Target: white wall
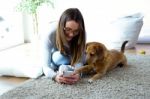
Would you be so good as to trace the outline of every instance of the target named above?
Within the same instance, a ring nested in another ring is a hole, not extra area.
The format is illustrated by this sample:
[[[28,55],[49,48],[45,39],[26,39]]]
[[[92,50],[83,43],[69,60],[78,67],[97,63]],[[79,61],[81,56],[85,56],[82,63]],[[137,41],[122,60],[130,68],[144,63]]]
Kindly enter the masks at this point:
[[[54,0],[54,9],[51,8],[53,7],[41,6],[43,7],[39,8],[39,12],[40,28],[41,32],[44,31],[45,28],[48,23],[52,21],[58,20],[62,12],[66,9],[71,7],[75,7],[79,8],[82,13],[85,20],[85,24],[88,35],[90,35],[89,37],[93,39],[98,32],[99,35],[99,30],[104,28],[105,25],[110,22],[114,20],[119,17],[126,15],[131,14],[138,12],[142,12],[144,15],[144,24],[141,31],[140,35],[140,39],[141,38],[145,37],[150,38],[150,32],[149,34],[150,28],[150,13],[149,15],[150,10],[149,5],[150,5],[150,1],[148,0]]]

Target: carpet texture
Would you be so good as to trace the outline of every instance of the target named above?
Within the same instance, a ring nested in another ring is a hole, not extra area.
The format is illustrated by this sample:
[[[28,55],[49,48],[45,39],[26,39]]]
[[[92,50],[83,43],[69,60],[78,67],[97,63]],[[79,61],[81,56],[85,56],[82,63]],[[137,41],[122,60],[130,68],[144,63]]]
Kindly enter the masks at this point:
[[[88,77],[84,78],[74,85],[64,85],[58,84],[54,82],[47,78],[42,77],[38,79],[32,79],[15,88],[14,89],[7,92],[0,96],[0,99],[150,99],[150,56],[146,55],[127,55],[128,63],[129,65],[127,69],[119,68],[114,69],[113,71],[107,73],[103,78],[98,80],[91,84],[90,85],[87,81]]]

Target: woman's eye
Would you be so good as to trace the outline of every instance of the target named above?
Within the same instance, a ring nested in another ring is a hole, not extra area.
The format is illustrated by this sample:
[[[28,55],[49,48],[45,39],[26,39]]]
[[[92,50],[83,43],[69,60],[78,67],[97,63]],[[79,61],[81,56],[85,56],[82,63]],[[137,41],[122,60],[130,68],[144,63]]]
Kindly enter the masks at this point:
[[[71,31],[73,29],[69,28],[64,28],[65,31]]]

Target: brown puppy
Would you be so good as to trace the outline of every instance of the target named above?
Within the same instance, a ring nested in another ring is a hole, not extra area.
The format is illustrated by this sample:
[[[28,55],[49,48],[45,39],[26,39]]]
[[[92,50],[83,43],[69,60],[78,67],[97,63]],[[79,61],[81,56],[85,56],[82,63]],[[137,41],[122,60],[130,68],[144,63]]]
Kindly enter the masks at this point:
[[[121,47],[121,51],[113,50],[115,49],[109,50],[107,49],[104,44],[97,42],[91,42],[87,43],[86,48],[86,57],[87,65],[84,66],[76,70],[75,73],[89,73],[94,70],[96,74],[89,79],[88,82],[90,82],[90,83],[102,77],[107,71],[111,70],[117,66],[127,66],[127,60],[125,54],[124,56],[124,52],[125,46],[128,41],[127,41],[123,42],[123,43]]]

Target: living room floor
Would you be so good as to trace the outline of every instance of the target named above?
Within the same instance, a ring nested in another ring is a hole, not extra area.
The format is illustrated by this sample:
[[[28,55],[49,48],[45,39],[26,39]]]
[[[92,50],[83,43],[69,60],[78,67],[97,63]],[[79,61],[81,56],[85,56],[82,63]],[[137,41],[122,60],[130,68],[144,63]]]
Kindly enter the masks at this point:
[[[0,76],[0,95],[9,90],[19,85],[20,84],[21,84],[26,81],[30,79],[28,78],[23,77],[19,77],[5,76]],[[126,53],[139,54],[140,54],[141,51],[145,51],[146,53],[144,54],[150,55],[150,49],[149,51],[150,47],[150,44],[137,44],[135,48],[134,49],[130,49],[125,51]],[[11,49],[9,49],[9,52],[11,52]],[[1,51],[0,53],[2,53]]]

